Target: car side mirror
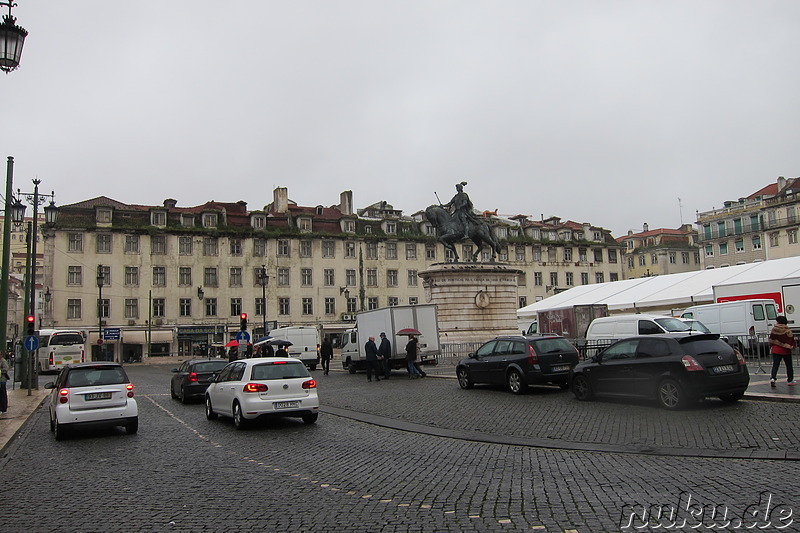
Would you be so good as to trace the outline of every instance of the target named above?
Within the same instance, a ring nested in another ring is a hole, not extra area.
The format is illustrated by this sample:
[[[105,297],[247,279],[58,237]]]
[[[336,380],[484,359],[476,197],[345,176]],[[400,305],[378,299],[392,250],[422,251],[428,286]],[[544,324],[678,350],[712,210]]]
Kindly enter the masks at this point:
[[[209,378],[209,382],[212,383],[217,382],[218,374],[219,373],[215,373]]]
[[[602,357],[598,354],[591,356],[591,361],[598,364],[602,362]]]
[[[468,357],[472,359],[476,359],[478,358],[477,354],[473,352],[468,354]]]
[[[49,382],[43,386],[45,387],[43,388],[48,389],[54,389],[55,387],[55,383],[53,382]]]
[[[178,369],[176,368],[174,368],[170,371],[173,373],[177,373],[178,371]]]

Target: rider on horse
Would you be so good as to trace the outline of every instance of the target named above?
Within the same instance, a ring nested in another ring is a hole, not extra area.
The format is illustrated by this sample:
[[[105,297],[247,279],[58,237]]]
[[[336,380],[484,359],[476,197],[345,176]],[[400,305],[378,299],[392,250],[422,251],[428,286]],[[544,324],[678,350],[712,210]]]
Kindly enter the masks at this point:
[[[449,209],[452,215],[458,222],[463,231],[464,237],[468,237],[469,229],[468,227],[470,222],[477,225],[483,222],[474,214],[474,207],[467,193],[463,192],[463,186],[468,183],[465,181],[456,184],[457,193],[449,203],[442,205],[443,208]]]

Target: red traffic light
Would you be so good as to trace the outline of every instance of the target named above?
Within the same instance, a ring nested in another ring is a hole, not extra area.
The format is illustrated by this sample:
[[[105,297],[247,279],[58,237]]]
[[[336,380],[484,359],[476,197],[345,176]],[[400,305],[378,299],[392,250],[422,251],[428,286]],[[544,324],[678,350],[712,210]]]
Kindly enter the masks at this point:
[[[240,315],[240,319],[242,320],[246,320],[248,317],[247,313],[241,313]]]
[[[26,316],[26,322],[29,323],[34,323],[35,321],[35,316],[33,315],[30,315]]]

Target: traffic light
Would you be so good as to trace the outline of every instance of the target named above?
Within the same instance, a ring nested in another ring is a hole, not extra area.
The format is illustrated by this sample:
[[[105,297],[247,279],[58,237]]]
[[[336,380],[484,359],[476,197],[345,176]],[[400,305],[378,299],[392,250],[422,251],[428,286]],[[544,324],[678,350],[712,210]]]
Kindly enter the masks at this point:
[[[246,331],[247,329],[247,313],[241,313],[240,316],[240,327],[241,331]]]
[[[35,335],[35,316],[33,315],[28,315],[25,320],[26,320],[27,335],[30,336]]]

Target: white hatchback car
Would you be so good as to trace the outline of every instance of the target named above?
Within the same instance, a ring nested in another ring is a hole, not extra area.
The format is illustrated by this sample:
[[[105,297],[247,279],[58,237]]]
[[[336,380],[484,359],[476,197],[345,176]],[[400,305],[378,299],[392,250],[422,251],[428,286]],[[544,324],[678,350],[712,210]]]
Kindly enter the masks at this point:
[[[55,382],[46,383],[45,388],[52,389],[49,399],[50,428],[55,434],[56,440],[63,440],[71,429],[82,426],[124,426],[129,435],[138,432],[138,406],[134,397],[133,386],[121,364],[110,362],[92,362],[69,365],[63,367]]]
[[[300,417],[307,424],[315,423],[318,417],[319,403],[317,391],[317,383],[310,375],[304,364],[299,359],[270,357],[238,360],[230,363],[213,378],[206,391],[205,398],[206,417],[211,420],[220,415],[233,418],[236,429],[242,429],[252,420],[263,417],[278,416]]]

